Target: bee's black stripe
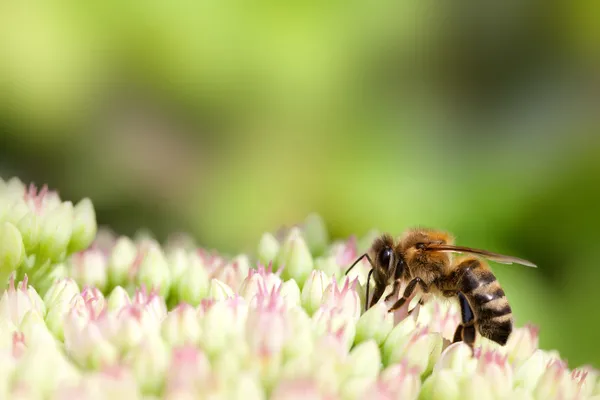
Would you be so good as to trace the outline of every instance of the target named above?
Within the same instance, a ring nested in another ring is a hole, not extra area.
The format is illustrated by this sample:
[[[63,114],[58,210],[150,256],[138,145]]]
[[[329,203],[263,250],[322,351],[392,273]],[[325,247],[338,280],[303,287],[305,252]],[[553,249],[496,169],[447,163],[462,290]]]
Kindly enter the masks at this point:
[[[491,321],[488,323],[486,331],[488,332],[487,337],[489,339],[496,342],[501,345],[505,345],[512,331],[512,321],[509,319],[499,322],[495,321]]]
[[[484,321],[490,320],[494,318],[500,317],[513,313],[510,306],[507,302],[505,305],[499,308],[493,307],[483,307],[479,310],[478,317],[480,321]]]
[[[463,275],[461,281],[461,291],[466,294],[470,294],[476,289],[480,287],[491,283],[496,281],[496,277],[490,272],[492,271],[483,270],[476,272],[468,268]]]

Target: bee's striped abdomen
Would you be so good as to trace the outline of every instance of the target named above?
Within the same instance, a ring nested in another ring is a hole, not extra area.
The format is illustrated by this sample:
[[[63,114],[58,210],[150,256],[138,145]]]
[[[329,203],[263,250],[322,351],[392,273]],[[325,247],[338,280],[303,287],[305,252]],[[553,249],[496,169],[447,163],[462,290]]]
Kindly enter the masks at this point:
[[[500,286],[496,278],[483,262],[475,258],[469,258],[458,265],[458,270],[462,272],[461,278],[458,283],[460,291],[465,295],[469,302],[475,316],[476,325],[478,330],[481,335],[502,345],[506,344],[509,336],[512,331],[512,311],[504,292]]]

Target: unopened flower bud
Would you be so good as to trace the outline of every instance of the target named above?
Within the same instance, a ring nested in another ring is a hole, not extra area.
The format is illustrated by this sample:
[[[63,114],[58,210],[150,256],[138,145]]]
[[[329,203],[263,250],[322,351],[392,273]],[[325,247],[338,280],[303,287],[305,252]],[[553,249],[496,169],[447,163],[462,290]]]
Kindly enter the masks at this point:
[[[356,325],[356,332],[355,343],[359,343],[373,338],[378,345],[382,345],[386,338],[393,328],[394,324],[393,314],[388,312],[387,307],[384,303],[379,302],[361,315]]]
[[[528,359],[538,347],[539,340],[538,337],[538,328],[531,325],[527,325],[521,328],[516,328],[509,337],[506,346],[506,351],[510,361],[519,364]]]
[[[477,367],[477,360],[473,357],[471,348],[463,342],[459,342],[451,344],[442,353],[434,368],[434,373],[443,369],[448,369],[453,371],[458,376],[468,376],[473,374]]]
[[[96,214],[92,203],[89,198],[84,198],[75,206],[73,214],[74,219],[73,222],[72,235],[68,246],[70,254],[71,253],[84,250],[91,244],[95,237],[97,232]]]
[[[269,233],[265,233],[261,238],[258,247],[258,259],[261,264],[267,265],[273,261],[274,261],[280,249],[279,243],[273,235]]]
[[[167,296],[169,292],[171,282],[169,269],[167,261],[162,251],[158,245],[150,245],[139,268],[137,279],[138,283],[150,288],[158,289],[162,297],[163,296]]]
[[[105,257],[100,250],[89,250],[73,255],[71,260],[72,268],[71,267],[72,276],[80,286],[90,285],[98,288],[103,291],[106,287],[108,278],[107,275],[107,265]]]
[[[396,325],[385,339],[382,351],[385,364],[390,364],[392,353],[396,351],[397,348],[404,347],[409,340],[416,327],[414,319],[410,318],[406,318]]]
[[[293,278],[299,285],[303,285],[313,268],[313,258],[304,239],[301,234],[298,228],[291,229],[280,250],[276,258],[276,266],[283,266],[283,278],[287,280]]]
[[[209,287],[209,294],[208,296],[216,301],[221,301],[234,296],[233,290],[229,286],[222,282],[217,279],[211,279]]]
[[[33,252],[36,250],[39,243],[41,228],[41,217],[36,214],[37,213],[28,212],[18,221],[16,226],[21,233],[25,250],[28,254]]]
[[[161,329],[162,335],[167,344],[174,346],[179,346],[189,344],[196,344],[200,337],[201,332],[199,322],[197,318],[195,309],[187,304],[183,303],[169,313],[161,325]]]
[[[322,271],[314,269],[310,274],[302,289],[301,295],[302,305],[311,316],[317,309],[318,309],[322,302],[324,290],[329,286],[330,278]]]
[[[358,281],[350,281],[349,279],[345,279],[343,285],[338,285],[334,278],[325,290],[323,295],[322,304],[329,307],[335,307],[339,309],[356,323],[361,315],[361,302],[356,287]]]
[[[475,374],[471,376],[466,376],[461,379],[459,384],[461,393],[460,398],[466,400],[492,400],[502,398],[513,399],[510,386],[505,388],[508,393],[507,397],[495,397],[491,388],[490,381],[483,376],[478,374]]]
[[[169,250],[166,254],[170,272],[174,285],[177,285],[180,281],[181,276],[188,267],[189,263],[188,258],[188,252],[184,248],[180,247],[176,247]]]
[[[127,306],[131,305],[131,300],[126,290],[120,286],[116,286],[111,292],[107,300],[107,307],[108,311],[118,311]]]
[[[194,306],[198,305],[202,299],[209,296],[209,278],[208,273],[202,260],[197,254],[193,254],[190,258],[190,265],[181,273],[177,287],[177,294],[179,300]]]
[[[409,366],[413,366],[419,369],[423,375],[428,373],[433,367],[440,355],[442,347],[442,336],[438,333],[429,333],[426,327],[412,333],[410,340],[403,346],[398,346],[390,353],[389,362],[394,363],[403,360],[407,362]]]
[[[460,394],[460,390],[457,378],[451,370],[442,370],[430,376],[426,379],[422,386],[419,398],[421,400],[456,400],[461,399]]]
[[[45,306],[33,288],[28,291],[26,278],[15,287],[14,278],[14,274],[11,278],[8,290],[4,292],[0,300],[0,318],[9,319],[15,326],[19,326],[24,316],[30,309],[43,315],[45,312]]]
[[[270,398],[273,400],[304,400],[309,399],[320,400],[324,400],[328,397],[322,394],[317,383],[311,379],[299,379],[291,380],[292,379],[279,382],[273,391]]]
[[[359,377],[363,378],[367,378],[372,381],[376,379],[380,370],[381,362],[381,357],[378,345],[374,340],[369,340],[361,343],[352,349],[348,362],[349,366],[348,371],[348,377],[353,378]]]
[[[227,398],[233,400],[262,400],[266,399],[266,395],[259,381],[254,375],[247,373],[242,373],[237,375],[235,384],[231,385]]]
[[[81,329],[74,324],[67,323],[65,327],[65,348],[70,356],[75,360],[83,367],[95,369],[101,366],[112,365],[118,360],[119,353],[115,346],[108,341],[102,334],[98,326],[94,323],[88,323]]]
[[[515,383],[515,387],[521,387],[529,391],[533,390],[542,375],[546,369],[550,357],[541,350],[536,350],[532,355],[519,366],[516,368],[514,377]]]
[[[165,376],[169,363],[170,356],[167,348],[161,337],[155,334],[147,334],[143,339],[139,345],[135,347],[127,354],[126,361],[131,367],[134,374],[143,393],[154,394],[158,395],[163,387],[165,380]]]
[[[136,259],[138,251],[133,241],[126,237],[119,237],[116,242],[112,250],[108,260],[108,276],[111,287],[112,286],[124,285],[127,280],[128,274],[132,265]]]
[[[0,223],[0,292],[4,290],[8,278],[24,260],[25,256],[25,250],[21,234],[17,228],[12,224],[8,222]]]
[[[48,309],[54,307],[56,303],[63,302],[70,302],[75,295],[79,294],[79,288],[77,284],[73,279],[69,278],[65,278],[54,281],[46,293],[44,297],[44,303]]]
[[[39,253],[42,259],[48,259],[54,262],[61,261],[66,256],[67,248],[72,235],[73,221],[74,212],[72,203],[67,201],[63,203],[51,210],[44,216],[40,233],[39,249]]]
[[[507,356],[503,355],[496,351],[488,351],[482,353],[479,357],[478,373],[484,377],[490,388],[495,398],[501,398],[509,395],[510,390],[513,386],[513,375],[512,370],[507,360]]]
[[[301,294],[298,285],[294,279],[289,280],[284,282],[281,287],[281,295],[287,308],[290,309],[300,305],[300,298]]]
[[[21,386],[37,388],[39,394],[46,398],[57,389],[60,385],[75,381],[79,376],[79,372],[61,352],[56,345],[51,345],[45,343],[42,345],[34,345],[29,348],[18,361],[14,374],[13,382],[15,387]]]
[[[392,364],[380,373],[378,380],[368,389],[369,396],[373,398],[381,400],[393,398],[411,400],[417,400],[421,386],[420,374],[415,368],[407,366],[406,363]]]

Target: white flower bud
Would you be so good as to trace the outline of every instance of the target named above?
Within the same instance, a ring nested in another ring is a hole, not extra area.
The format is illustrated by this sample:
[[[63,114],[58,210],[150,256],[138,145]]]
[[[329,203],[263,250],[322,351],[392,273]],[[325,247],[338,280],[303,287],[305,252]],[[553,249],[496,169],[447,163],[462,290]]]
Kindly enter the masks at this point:
[[[307,311],[311,315],[318,309],[322,302],[324,291],[329,285],[330,279],[323,271],[317,270],[313,270],[305,283],[301,293],[302,305]]]

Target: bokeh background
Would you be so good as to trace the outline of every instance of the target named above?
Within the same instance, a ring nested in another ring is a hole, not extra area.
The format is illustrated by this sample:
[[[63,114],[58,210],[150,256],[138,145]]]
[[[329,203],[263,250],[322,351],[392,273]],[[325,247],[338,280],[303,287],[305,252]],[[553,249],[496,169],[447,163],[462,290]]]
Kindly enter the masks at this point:
[[[100,223],[129,236],[144,227],[160,239],[178,230],[192,233],[203,246],[226,251],[254,251],[261,233],[301,221],[312,211],[322,215],[333,238],[364,234],[372,228],[397,234],[410,225],[435,226],[455,233],[458,243],[524,257],[537,263],[539,268],[493,265],[516,312],[517,324],[532,322],[541,327],[541,346],[558,349],[572,366],[590,362],[600,368],[600,233],[600,101],[600,2],[592,0],[422,1],[227,1],[107,2],[0,2],[0,175],[6,179],[12,176],[56,188],[64,199],[92,198]]]

